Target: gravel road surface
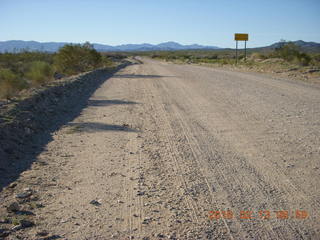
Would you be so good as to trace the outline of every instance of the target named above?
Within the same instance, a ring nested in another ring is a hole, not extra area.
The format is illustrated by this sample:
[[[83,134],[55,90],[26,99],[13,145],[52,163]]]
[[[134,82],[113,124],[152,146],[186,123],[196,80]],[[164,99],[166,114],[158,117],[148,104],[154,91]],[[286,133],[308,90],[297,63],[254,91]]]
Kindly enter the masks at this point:
[[[37,157],[31,168],[21,175],[17,187],[30,188],[43,206],[33,209],[35,226],[15,232],[35,240],[44,230],[55,239],[226,239],[320,239],[320,86],[280,79],[263,75],[187,65],[177,65],[141,58],[143,64],[134,64],[118,72],[105,82],[92,96],[79,116],[53,134],[53,139]]]

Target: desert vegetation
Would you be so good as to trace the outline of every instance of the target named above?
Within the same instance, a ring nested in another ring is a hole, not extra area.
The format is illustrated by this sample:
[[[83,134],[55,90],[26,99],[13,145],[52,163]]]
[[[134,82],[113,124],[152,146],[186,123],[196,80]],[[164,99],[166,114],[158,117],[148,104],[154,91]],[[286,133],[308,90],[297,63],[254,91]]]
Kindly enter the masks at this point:
[[[150,57],[154,59],[171,62],[185,64],[196,64],[215,67],[221,67],[241,69],[246,71],[250,71],[281,74],[285,77],[293,78],[305,81],[320,82],[320,53],[318,48],[313,51],[307,51],[303,49],[291,42],[282,41],[274,48],[267,47],[261,48],[253,48],[247,49],[247,53],[245,58],[243,49],[239,49],[238,56],[238,61],[236,61],[234,49],[193,50],[161,51],[139,52],[138,55],[142,55]]]
[[[109,56],[102,55],[93,48],[91,44],[87,42],[84,44],[68,44],[63,47],[56,53],[34,52],[25,51],[17,53],[0,53],[0,99],[9,99],[17,95],[21,90],[33,87],[38,87],[63,76],[68,76],[92,70],[98,68],[112,66],[113,62]]]
[[[286,66],[290,65],[303,66],[311,66],[320,67],[320,53],[307,53],[301,50],[298,46],[291,42],[282,41],[277,48],[271,49],[260,48],[258,49],[247,49],[247,56],[246,60],[242,49],[239,50],[238,64],[250,66],[262,64],[270,62],[275,62]],[[179,63],[203,63],[223,65],[232,65],[236,64],[235,53],[234,49],[221,49],[217,50],[193,50],[171,51],[158,51],[142,53],[140,54],[146,55],[155,59],[159,59],[167,61],[171,61]]]
[[[54,57],[54,63],[57,70],[58,71],[64,74],[71,75],[81,72],[89,71],[94,69],[100,67],[102,62],[102,58],[101,54],[96,51],[89,43],[86,43],[82,45],[66,45],[60,49],[58,53]]]

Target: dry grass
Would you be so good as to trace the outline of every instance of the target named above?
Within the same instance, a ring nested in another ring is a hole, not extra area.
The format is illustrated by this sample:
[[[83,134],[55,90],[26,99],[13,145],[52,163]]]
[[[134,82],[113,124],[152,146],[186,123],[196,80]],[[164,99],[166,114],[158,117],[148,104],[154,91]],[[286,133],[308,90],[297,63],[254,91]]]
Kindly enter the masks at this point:
[[[16,95],[23,87],[24,83],[20,80],[19,80],[18,76],[8,69],[0,69],[0,98],[7,99],[9,99]]]
[[[36,85],[41,85],[50,81],[53,80],[54,70],[53,72],[53,67],[48,64],[48,63],[41,61],[36,61],[32,62],[29,71],[26,73],[26,77],[31,81],[32,85],[38,86]]]

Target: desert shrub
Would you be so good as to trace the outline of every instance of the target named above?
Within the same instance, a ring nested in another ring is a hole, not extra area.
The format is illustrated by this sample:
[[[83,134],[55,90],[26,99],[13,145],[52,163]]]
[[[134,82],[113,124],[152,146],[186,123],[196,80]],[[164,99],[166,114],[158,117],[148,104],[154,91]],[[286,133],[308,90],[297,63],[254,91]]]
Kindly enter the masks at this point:
[[[300,51],[298,46],[291,42],[287,42],[289,43],[284,43],[279,47],[276,49],[275,50],[275,56],[278,57],[279,57],[289,62],[293,62],[297,64],[305,66],[309,65],[312,59],[311,58],[308,54]]]
[[[42,75],[36,72],[36,68],[41,69],[40,73],[45,76],[49,76],[46,73],[49,65],[53,63],[53,54],[42,52],[31,52],[23,51],[25,52],[13,53],[0,53],[0,67],[1,71],[0,82],[0,92],[1,98],[10,98],[14,96],[21,90],[28,87],[29,85],[26,80],[26,75],[30,75],[32,79],[36,79],[35,75]],[[35,66],[34,62],[39,62],[39,61],[43,63],[39,66]]]
[[[30,62],[37,61],[41,61],[46,62],[50,64],[52,64],[53,60],[53,54],[40,52],[21,52],[19,53],[0,53],[0,68],[10,69],[12,71],[20,76],[23,76],[25,72],[29,69],[30,65]]]
[[[320,54],[316,54],[313,56],[313,60],[317,62],[320,62]]]
[[[58,71],[64,74],[69,75],[76,74],[82,72],[89,71],[101,66],[102,62],[102,56],[88,43],[82,44],[84,45],[76,44],[77,45],[72,44],[68,44],[63,47],[59,49],[58,53],[54,56],[54,63]]]
[[[311,62],[310,62],[312,65],[320,67],[320,54],[313,54],[311,58]]]
[[[295,57],[296,62],[301,65],[304,66],[308,66],[310,63],[312,59],[308,54],[304,53],[301,53]]]
[[[30,80],[33,85],[40,85],[50,81],[54,78],[53,77],[54,72],[52,68],[48,63],[41,61],[35,61],[31,63],[29,71],[26,72],[26,77]]]
[[[102,56],[101,59],[101,65],[104,67],[110,67],[114,65],[113,62],[110,57],[104,56]]]
[[[263,60],[267,58],[267,56],[262,53],[256,52],[255,52],[251,54],[249,58],[253,60]]]
[[[275,54],[276,56],[288,61],[291,61],[295,59],[299,54],[300,53],[298,48],[294,43],[290,42],[286,43],[282,43],[279,47],[275,49]]]
[[[25,83],[21,80],[19,80],[18,76],[10,70],[8,69],[0,69],[0,98],[10,99],[11,98],[14,96],[21,90],[25,87]]]

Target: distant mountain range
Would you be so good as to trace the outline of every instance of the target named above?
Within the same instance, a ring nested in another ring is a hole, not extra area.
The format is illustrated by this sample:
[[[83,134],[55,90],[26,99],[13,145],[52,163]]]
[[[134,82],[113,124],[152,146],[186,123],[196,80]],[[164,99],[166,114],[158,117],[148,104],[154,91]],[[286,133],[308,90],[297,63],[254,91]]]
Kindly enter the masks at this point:
[[[320,52],[320,43],[312,42],[307,42],[300,40],[296,41],[293,41],[293,43],[299,47],[302,50],[306,52]],[[264,48],[266,48],[275,49],[281,46],[284,42],[278,42]]]
[[[146,43],[140,44],[128,44],[115,46],[93,43],[94,48],[99,51],[105,51],[103,52],[112,51],[153,51],[186,50],[209,49],[213,50],[216,49],[222,49],[215,46],[205,46],[196,44],[188,45],[184,45],[174,42],[166,42],[158,44],[155,45]],[[19,52],[25,50],[31,51],[35,51],[56,52],[60,48],[66,44],[69,44],[66,42],[42,42],[30,41],[14,40],[9,41],[0,41],[0,52]],[[304,51],[309,52],[320,52],[320,43],[311,42],[307,42],[301,40],[293,42],[297,45]],[[258,48],[255,49],[274,49],[278,47],[282,44],[280,41],[269,46]]]
[[[174,42],[166,42],[155,45],[145,43],[141,44],[128,44],[115,46],[93,43],[94,48],[99,51],[153,51],[176,50],[201,49],[218,49],[218,47],[212,46],[204,46],[196,44],[190,45],[184,45]],[[60,48],[66,44],[69,44],[66,42],[42,42],[30,41],[14,40],[6,41],[0,42],[0,52],[18,52],[24,50],[33,51],[37,51],[56,52]]]

